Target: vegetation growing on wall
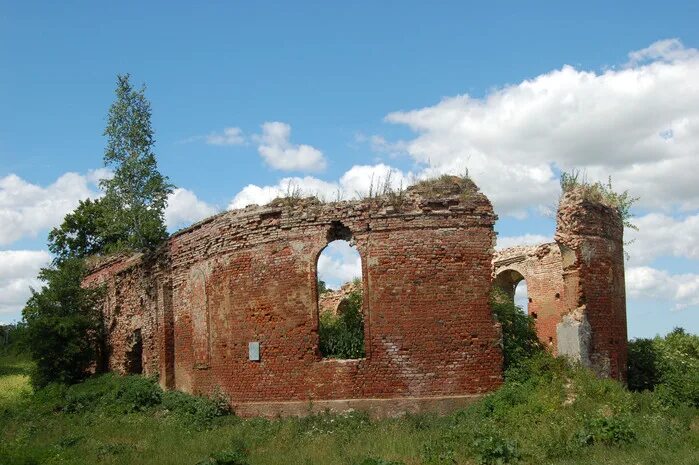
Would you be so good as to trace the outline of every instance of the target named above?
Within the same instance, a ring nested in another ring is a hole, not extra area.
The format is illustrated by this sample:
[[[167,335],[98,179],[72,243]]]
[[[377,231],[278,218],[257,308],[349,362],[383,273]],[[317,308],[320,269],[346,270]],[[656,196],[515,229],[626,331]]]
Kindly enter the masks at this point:
[[[606,184],[599,182],[589,182],[584,175],[578,170],[575,169],[569,172],[562,172],[560,179],[562,194],[577,189],[582,193],[584,199],[593,202],[597,202],[608,206],[617,210],[621,216],[624,226],[633,229],[638,229],[631,221],[632,216],[631,207],[638,201],[639,197],[632,197],[627,190],[620,192],[613,190],[611,176]]]

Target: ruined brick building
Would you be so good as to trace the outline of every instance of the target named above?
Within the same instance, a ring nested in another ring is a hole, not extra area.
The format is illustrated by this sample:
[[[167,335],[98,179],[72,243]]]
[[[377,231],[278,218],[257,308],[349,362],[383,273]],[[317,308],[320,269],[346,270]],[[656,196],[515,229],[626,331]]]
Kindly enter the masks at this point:
[[[222,213],[176,233],[155,254],[102,259],[85,281],[87,285],[106,284],[103,312],[108,332],[109,368],[114,371],[157,374],[163,387],[201,394],[223,391],[239,415],[299,414],[326,409],[362,408],[382,416],[407,411],[452,409],[498,387],[502,381],[501,333],[489,309],[489,293],[494,282],[512,293],[518,280],[527,279],[531,300],[529,311],[536,319],[540,336],[556,353],[569,355],[595,368],[599,373],[621,379],[625,377],[626,337],[622,225],[616,210],[586,201],[574,193],[565,194],[559,209],[555,242],[532,248],[514,248],[495,253],[494,211],[490,202],[468,178],[444,177],[437,181],[419,183],[406,191],[362,200],[324,203],[314,199],[279,199],[269,204]],[[361,257],[366,358],[349,360],[323,359],[318,350],[317,258],[323,249],[335,238],[353,241]]]

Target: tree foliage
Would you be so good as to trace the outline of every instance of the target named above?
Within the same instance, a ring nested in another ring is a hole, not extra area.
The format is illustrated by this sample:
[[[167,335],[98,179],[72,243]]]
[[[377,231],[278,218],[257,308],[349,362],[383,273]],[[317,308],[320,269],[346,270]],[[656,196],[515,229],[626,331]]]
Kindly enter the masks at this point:
[[[129,81],[129,75],[118,75],[115,101],[109,110],[108,121],[104,134],[108,139],[104,157],[105,166],[115,169],[112,179],[104,179],[99,183],[105,191],[105,196],[102,201],[105,218],[103,234],[115,241],[106,243],[107,249],[121,249],[144,250],[153,249],[167,237],[164,219],[164,211],[167,204],[167,198],[173,189],[167,178],[159,172],[153,148],[155,141],[151,121],[151,106],[145,95],[145,86],[136,91]]]
[[[97,305],[101,296],[101,290],[96,288],[85,288],[81,286],[85,273],[83,261],[74,257],[62,261],[60,265],[40,270],[39,278],[46,284],[38,291],[32,289],[32,294],[23,311],[23,316],[26,323],[26,342],[36,364],[36,368],[31,380],[35,386],[43,386],[51,382],[74,383],[80,381],[88,375],[88,369],[96,363],[101,350],[102,330],[101,315],[97,309]]]
[[[119,237],[109,236],[104,209],[104,204],[101,199],[92,200],[88,199],[80,202],[77,208],[72,212],[66,215],[61,225],[52,229],[48,237],[48,248],[54,256],[54,263],[59,263],[70,258],[82,258],[103,253],[108,246],[122,242],[126,237]]]
[[[151,122],[150,104],[145,97],[145,87],[135,90],[130,83],[128,75],[118,75],[115,100],[109,110],[108,121],[104,134],[108,139],[104,157],[105,166],[113,169],[113,177],[99,182],[106,194],[101,199],[82,201],[74,211],[65,216],[63,223],[49,232],[48,246],[54,257],[53,266],[42,270],[39,276],[45,284],[40,291],[34,291],[23,312],[26,323],[27,342],[37,366],[33,379],[34,385],[41,386],[53,381],[71,383],[82,380],[99,357],[102,344],[102,319],[97,307],[100,290],[81,287],[85,272],[84,257],[126,250],[148,251],[153,249],[167,237],[164,221],[164,210],[173,187],[158,171],[153,148],[155,140]]]
[[[670,406],[685,405],[699,407],[699,336],[688,333],[680,328],[676,328],[664,337],[656,337],[652,339],[637,339],[629,342],[628,369],[628,385],[630,390],[655,390],[665,404]]]
[[[151,116],[150,104],[145,97],[145,88],[134,90],[127,75],[118,75],[115,101],[109,109],[108,121],[104,134],[108,139],[104,157],[104,165],[114,169],[113,178],[100,180],[100,186],[105,190],[105,196],[99,199],[81,201],[78,207],[64,218],[63,223],[51,231],[48,238],[49,249],[54,255],[56,264],[68,258],[79,258],[126,250],[144,251],[153,249],[167,237],[164,219],[164,211],[167,205],[167,198],[173,188],[165,176],[159,173],[153,149],[155,140],[150,120]]]

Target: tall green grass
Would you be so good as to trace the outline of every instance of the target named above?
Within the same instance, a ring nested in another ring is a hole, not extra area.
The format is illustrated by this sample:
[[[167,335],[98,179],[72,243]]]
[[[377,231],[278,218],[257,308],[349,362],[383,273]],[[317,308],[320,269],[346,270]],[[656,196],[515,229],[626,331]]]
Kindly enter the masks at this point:
[[[17,356],[0,358],[0,386],[5,387],[0,408],[0,465],[49,464],[260,465],[264,464],[431,465],[478,464],[696,464],[699,447],[699,412],[691,403],[668,401],[664,390],[633,392],[614,381],[597,379],[586,369],[568,366],[564,361],[540,352],[507,371],[505,386],[467,408],[448,415],[408,415],[397,419],[371,420],[360,411],[341,415],[321,414],[299,419],[241,419],[227,412],[221,398],[206,399],[175,392],[163,392],[152,379],[135,376],[102,375],[72,386],[52,385],[31,394],[26,376],[31,364]]]

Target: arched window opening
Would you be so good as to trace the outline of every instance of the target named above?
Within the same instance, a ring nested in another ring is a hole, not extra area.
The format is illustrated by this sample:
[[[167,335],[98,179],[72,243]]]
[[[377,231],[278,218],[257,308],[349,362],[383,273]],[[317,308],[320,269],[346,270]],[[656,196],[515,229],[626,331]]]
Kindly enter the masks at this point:
[[[324,358],[353,359],[365,357],[364,335],[363,290],[361,258],[355,247],[346,238],[350,238],[343,227],[336,227],[330,232],[340,232],[344,234],[328,234],[329,243],[319,255],[317,264],[318,308],[319,323],[318,328],[320,353]]]

